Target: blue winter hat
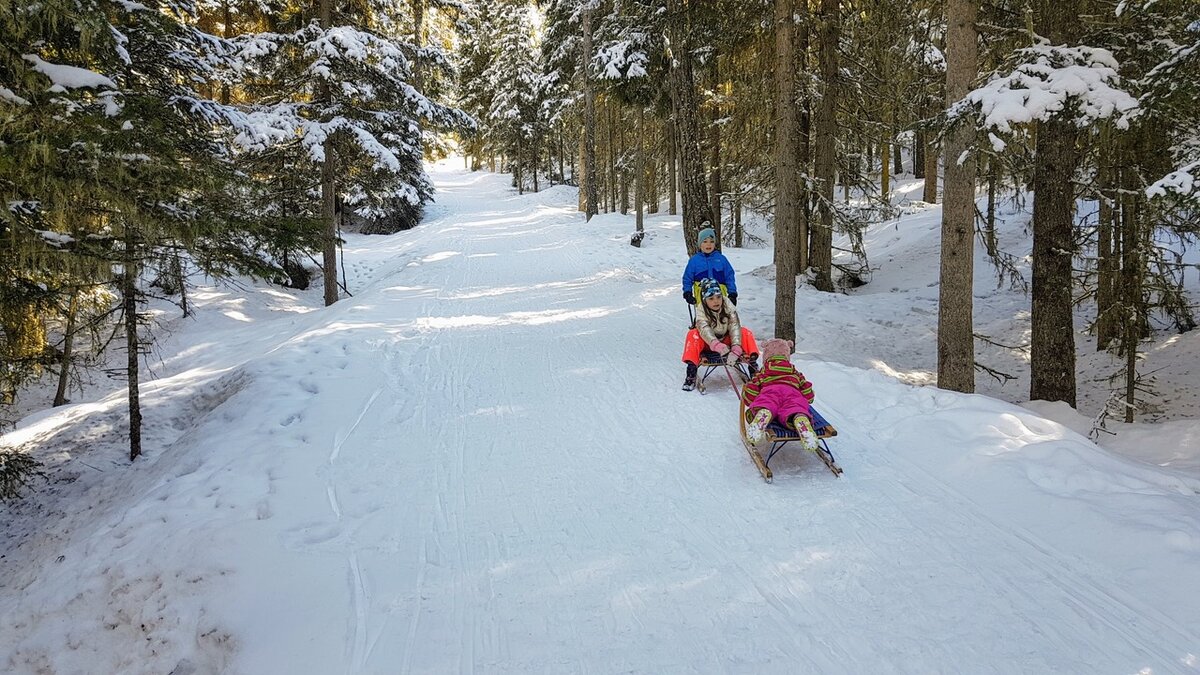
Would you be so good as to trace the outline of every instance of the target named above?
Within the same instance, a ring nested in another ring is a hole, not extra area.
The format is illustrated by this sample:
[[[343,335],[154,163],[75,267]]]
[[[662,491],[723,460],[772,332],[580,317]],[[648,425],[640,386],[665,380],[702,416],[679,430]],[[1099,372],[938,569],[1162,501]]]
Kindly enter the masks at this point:
[[[719,295],[722,293],[720,285],[716,280],[709,278],[705,278],[700,281],[701,296],[703,300],[713,296]]]
[[[707,238],[712,238],[715,243],[716,239],[714,228],[709,227],[700,230],[698,236],[697,240],[697,244],[701,243]]]

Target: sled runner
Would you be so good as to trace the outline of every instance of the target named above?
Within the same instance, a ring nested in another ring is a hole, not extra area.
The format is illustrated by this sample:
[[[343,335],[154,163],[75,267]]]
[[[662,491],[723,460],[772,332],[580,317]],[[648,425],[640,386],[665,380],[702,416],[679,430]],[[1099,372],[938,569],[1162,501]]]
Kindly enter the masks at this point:
[[[702,395],[707,392],[705,383],[709,376],[719,368],[724,368],[729,375],[730,382],[735,386],[743,384],[751,378],[746,362],[740,361],[733,365],[729,365],[721,355],[713,351],[706,350],[701,352],[697,376],[696,387]],[[734,371],[739,377],[735,380],[733,375]]]
[[[818,440],[816,447],[807,447],[797,432],[773,420],[768,427],[760,445],[770,444],[770,449],[765,458],[758,449],[755,443],[751,442],[747,433],[746,409],[744,403],[739,405],[739,417],[740,431],[744,445],[766,482],[771,483],[773,476],[768,463],[786,444],[794,443],[813,451],[835,475],[840,475],[842,471],[832,454],[826,440],[837,435],[837,430],[814,408],[810,409],[813,415],[813,427]]]

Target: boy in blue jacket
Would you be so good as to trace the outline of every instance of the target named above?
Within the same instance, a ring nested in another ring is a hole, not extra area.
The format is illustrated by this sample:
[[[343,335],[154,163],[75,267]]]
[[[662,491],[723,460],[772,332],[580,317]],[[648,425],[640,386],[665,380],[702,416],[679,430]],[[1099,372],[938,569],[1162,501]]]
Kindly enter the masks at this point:
[[[700,280],[706,278],[714,279],[719,283],[724,293],[735,306],[737,302],[737,292],[734,269],[725,256],[716,249],[715,231],[710,227],[704,227],[698,234],[699,251],[690,258],[683,273],[682,282],[683,298],[690,304],[696,304]]]

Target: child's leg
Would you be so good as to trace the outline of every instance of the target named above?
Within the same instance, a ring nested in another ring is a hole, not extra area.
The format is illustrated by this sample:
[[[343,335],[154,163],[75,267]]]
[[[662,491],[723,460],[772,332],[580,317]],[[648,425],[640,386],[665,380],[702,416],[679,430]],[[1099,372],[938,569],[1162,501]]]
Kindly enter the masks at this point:
[[[800,438],[802,443],[809,449],[816,450],[818,443],[818,438],[812,425],[812,421],[808,413],[796,412],[789,417],[789,426],[794,429]]]
[[[752,332],[749,328],[743,327],[741,329],[741,343],[745,354],[749,357],[757,357],[759,350],[754,336]]]
[[[700,336],[699,331],[695,329],[689,330],[685,339],[685,343],[682,356],[682,360],[693,364],[699,364],[700,360],[700,355],[705,345]]]
[[[746,428],[747,438],[753,443],[759,443],[765,436],[766,430],[772,418],[772,412],[764,407],[755,407],[746,411],[748,422]]]
[[[789,422],[789,426],[800,434],[813,431],[812,420],[807,416],[801,413],[797,413],[792,415]]]

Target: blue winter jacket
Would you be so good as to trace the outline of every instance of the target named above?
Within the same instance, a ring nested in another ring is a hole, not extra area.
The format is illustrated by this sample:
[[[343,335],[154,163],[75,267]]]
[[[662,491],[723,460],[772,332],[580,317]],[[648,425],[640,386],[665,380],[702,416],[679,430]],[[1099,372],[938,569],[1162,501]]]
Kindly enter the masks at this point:
[[[691,256],[685,268],[682,279],[682,289],[685,293],[690,292],[696,293],[695,286],[702,278],[710,278],[714,279],[723,286],[727,294],[737,294],[734,269],[725,256],[718,249],[709,254],[698,252]]]

